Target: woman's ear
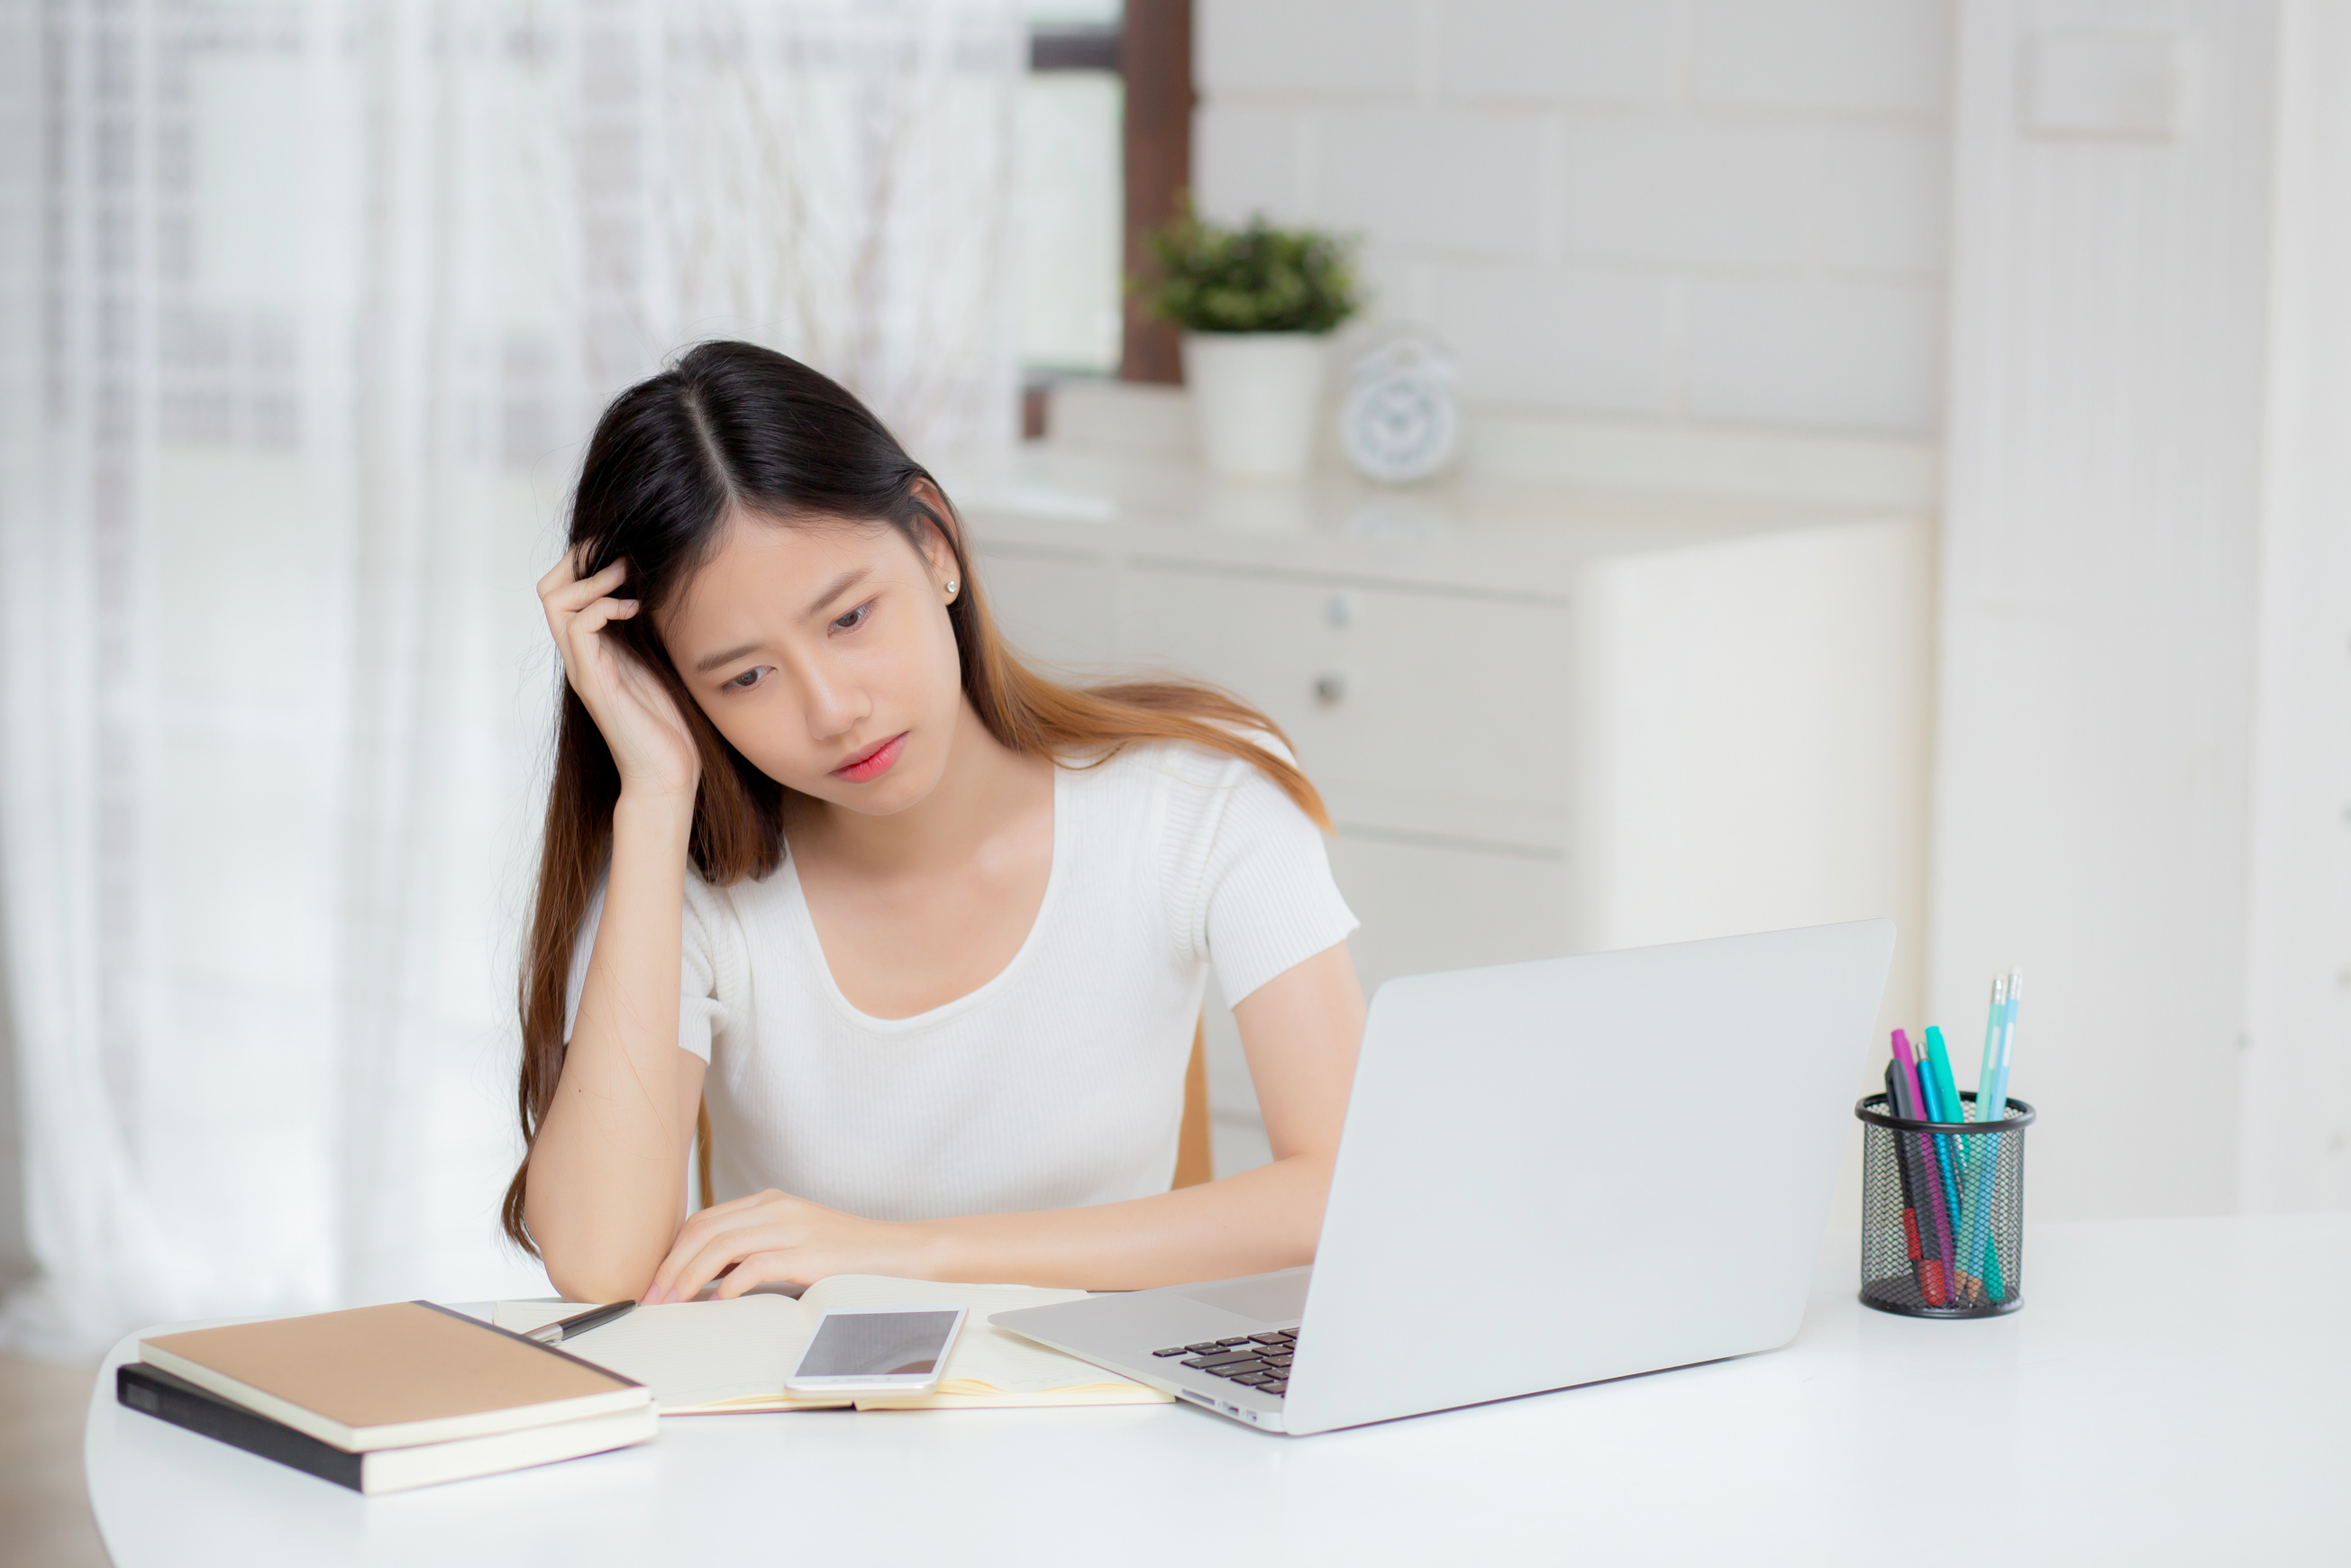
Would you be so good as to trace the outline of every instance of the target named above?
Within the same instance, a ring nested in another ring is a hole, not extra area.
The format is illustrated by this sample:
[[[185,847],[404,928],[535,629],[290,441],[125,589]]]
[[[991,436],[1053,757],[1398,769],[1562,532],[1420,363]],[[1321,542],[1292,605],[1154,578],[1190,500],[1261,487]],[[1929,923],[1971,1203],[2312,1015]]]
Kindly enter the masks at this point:
[[[950,603],[960,594],[962,571],[957,560],[955,515],[941,491],[928,479],[915,479],[912,487],[913,497],[928,514],[929,526],[923,530],[919,547],[942,597]]]

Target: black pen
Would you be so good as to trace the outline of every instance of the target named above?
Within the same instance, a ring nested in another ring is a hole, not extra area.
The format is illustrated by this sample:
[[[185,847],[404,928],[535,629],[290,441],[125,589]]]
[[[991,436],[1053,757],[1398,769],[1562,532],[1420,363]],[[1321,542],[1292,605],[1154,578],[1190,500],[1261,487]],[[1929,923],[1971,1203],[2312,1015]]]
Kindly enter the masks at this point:
[[[593,1308],[581,1313],[529,1331],[525,1336],[542,1344],[554,1345],[614,1321],[633,1310],[639,1303],[632,1300]]]

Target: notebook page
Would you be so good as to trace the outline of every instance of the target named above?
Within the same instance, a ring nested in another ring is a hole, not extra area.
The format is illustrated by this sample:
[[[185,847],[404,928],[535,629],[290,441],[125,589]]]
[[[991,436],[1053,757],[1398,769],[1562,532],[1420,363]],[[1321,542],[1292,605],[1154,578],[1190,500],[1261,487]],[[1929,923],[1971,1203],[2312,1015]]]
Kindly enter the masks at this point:
[[[664,1412],[746,1397],[788,1398],[783,1384],[814,1325],[814,1315],[788,1296],[758,1292],[726,1301],[677,1302],[637,1308],[624,1317],[564,1343],[559,1349],[648,1385]],[[500,1327],[524,1333],[582,1310],[574,1303],[497,1302],[493,1321]]]
[[[839,1275],[819,1281],[801,1297],[801,1307],[818,1314],[834,1306],[957,1302],[968,1309],[967,1320],[938,1385],[942,1395],[998,1393],[1028,1396],[1079,1388],[1098,1389],[1109,1385],[1134,1390],[1137,1397],[1156,1400],[1167,1397],[1106,1370],[990,1325],[986,1320],[995,1312],[1084,1299],[1087,1291],[1006,1285],[946,1284],[876,1276]]]
[[[494,1302],[492,1319],[494,1326],[522,1333],[590,1309],[580,1304],[566,1301],[532,1300]]]

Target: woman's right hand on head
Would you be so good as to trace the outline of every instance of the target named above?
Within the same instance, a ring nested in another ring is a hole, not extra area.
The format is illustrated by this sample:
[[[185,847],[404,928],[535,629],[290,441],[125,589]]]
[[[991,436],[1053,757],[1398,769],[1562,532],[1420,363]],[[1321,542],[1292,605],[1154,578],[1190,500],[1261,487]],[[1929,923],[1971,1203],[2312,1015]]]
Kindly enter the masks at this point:
[[[639,658],[603,633],[609,623],[638,615],[641,601],[610,597],[627,579],[626,562],[616,562],[590,577],[579,577],[580,550],[569,551],[537,586],[569,684],[591,715],[613,756],[626,794],[677,796],[691,803],[699,780],[700,757],[695,739],[669,691]]]

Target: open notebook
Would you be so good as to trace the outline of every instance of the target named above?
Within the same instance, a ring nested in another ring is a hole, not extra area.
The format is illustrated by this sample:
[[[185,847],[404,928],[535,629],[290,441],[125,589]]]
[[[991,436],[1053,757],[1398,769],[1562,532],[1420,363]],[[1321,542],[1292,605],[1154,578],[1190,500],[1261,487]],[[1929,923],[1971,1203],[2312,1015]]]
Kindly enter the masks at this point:
[[[1017,1286],[948,1284],[876,1276],[838,1275],[818,1281],[799,1299],[758,1292],[726,1301],[682,1302],[639,1308],[620,1320],[564,1342],[562,1351],[650,1386],[664,1416],[845,1407],[866,1409],[970,1408],[1162,1403],[1172,1396],[988,1325],[992,1312],[1082,1299],[1086,1292]],[[823,1312],[834,1306],[950,1303],[966,1305],[967,1319],[934,1395],[912,1397],[835,1395],[805,1399],[787,1393],[784,1382]],[[578,1304],[549,1301],[497,1302],[493,1322],[499,1327],[525,1333],[582,1310]]]

